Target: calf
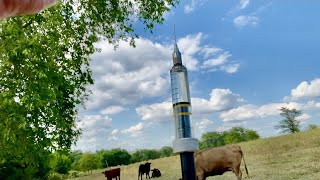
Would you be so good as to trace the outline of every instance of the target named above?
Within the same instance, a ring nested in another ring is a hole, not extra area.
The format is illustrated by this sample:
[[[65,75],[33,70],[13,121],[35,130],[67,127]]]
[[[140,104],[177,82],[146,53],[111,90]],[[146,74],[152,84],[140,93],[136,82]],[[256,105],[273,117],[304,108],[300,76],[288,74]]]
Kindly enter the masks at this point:
[[[161,173],[159,169],[154,168],[152,171],[151,169],[152,173],[152,174],[151,178],[160,177],[161,175]]]
[[[120,168],[116,168],[116,169],[107,170],[101,173],[105,175],[106,178],[107,176],[107,180],[112,180],[113,178],[117,178],[115,179],[118,180],[118,176],[119,178],[119,180],[120,180]]]
[[[152,163],[147,162],[144,164],[140,164],[139,168],[138,179],[139,180],[139,176],[141,180],[142,180],[142,176],[145,172],[146,174],[146,179],[147,179],[149,178],[150,180],[149,171],[150,173],[150,164]]]
[[[245,162],[242,150],[241,150],[240,146],[236,145],[230,145],[232,146],[228,146],[217,148],[213,148],[206,150],[201,151],[195,154],[196,173],[197,179],[198,180],[204,180],[209,176],[221,175],[225,172],[228,171],[232,171],[237,176],[237,180],[241,180],[242,176],[242,173],[240,169],[241,159],[243,159],[247,176],[249,177],[248,171]]]

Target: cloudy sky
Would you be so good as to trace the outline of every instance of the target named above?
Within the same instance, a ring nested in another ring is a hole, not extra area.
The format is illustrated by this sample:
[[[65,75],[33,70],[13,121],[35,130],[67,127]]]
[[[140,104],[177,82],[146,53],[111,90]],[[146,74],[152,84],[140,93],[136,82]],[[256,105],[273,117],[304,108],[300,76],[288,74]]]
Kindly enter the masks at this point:
[[[141,38],[136,41],[137,48],[131,48],[127,42],[120,42],[119,47],[115,52],[113,46],[101,41],[95,45],[101,49],[101,53],[93,54],[91,64],[96,85],[90,87],[92,91],[92,95],[86,103],[86,109],[81,108],[78,125],[83,129],[83,133],[74,149],[85,151],[92,151],[119,147],[131,151],[144,148],[158,148],[171,145],[174,138],[174,128],[172,112],[169,71],[172,65],[173,37],[173,27],[175,23],[178,46],[182,54],[184,65],[188,68],[192,101],[193,114],[192,118],[196,137],[200,138],[203,133],[210,131],[223,131],[235,126],[241,126],[255,130],[263,137],[277,136],[280,132],[273,127],[280,121],[279,111],[281,107],[295,108],[300,110],[304,113],[299,118],[304,129],[309,124],[320,124],[320,51],[320,26],[318,22],[320,2],[315,0],[308,1],[238,0],[225,1],[221,0],[185,0],[165,15],[166,23],[155,27],[153,34],[144,31],[142,26],[136,25]]]

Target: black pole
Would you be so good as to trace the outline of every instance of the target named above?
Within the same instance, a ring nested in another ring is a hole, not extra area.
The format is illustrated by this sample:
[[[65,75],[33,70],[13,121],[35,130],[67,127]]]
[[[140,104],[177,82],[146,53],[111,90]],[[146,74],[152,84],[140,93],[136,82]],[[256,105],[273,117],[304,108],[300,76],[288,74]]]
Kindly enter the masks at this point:
[[[182,172],[182,176],[183,180],[196,180],[195,166],[194,157],[194,153],[192,152],[182,152],[181,154],[180,152],[181,168]]]

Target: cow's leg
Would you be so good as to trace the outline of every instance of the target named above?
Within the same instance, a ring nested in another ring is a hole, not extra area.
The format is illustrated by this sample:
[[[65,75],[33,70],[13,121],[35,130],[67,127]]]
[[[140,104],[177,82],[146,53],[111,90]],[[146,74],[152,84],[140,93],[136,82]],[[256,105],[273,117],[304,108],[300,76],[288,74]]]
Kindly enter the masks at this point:
[[[242,173],[240,169],[240,166],[237,167],[233,168],[232,169],[232,170],[235,174],[237,176],[237,180],[241,180],[242,178]]]
[[[202,170],[198,169],[197,168],[196,176],[196,180],[205,180],[206,179],[204,171],[201,169]]]
[[[196,180],[205,180],[206,179],[204,175],[205,174],[197,174],[197,175],[196,179],[197,178]]]

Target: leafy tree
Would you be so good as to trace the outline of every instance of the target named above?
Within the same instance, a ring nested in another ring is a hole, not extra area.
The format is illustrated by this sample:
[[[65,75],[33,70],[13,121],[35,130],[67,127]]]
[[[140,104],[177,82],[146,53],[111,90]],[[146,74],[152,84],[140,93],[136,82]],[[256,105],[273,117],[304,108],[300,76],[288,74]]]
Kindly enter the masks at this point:
[[[217,132],[213,131],[209,132],[203,134],[199,142],[199,145],[200,149],[205,149],[215,147],[223,146],[227,144],[232,144],[241,142],[246,141],[254,140],[260,138],[259,134],[255,131],[250,129],[246,129],[242,127],[234,127],[230,129],[230,130],[222,132]]]
[[[168,146],[166,146],[162,147],[159,151],[160,155],[160,157],[168,157],[173,155],[174,153],[173,152],[173,148]]]
[[[202,149],[206,149],[212,147],[217,147],[225,145],[225,144],[222,133],[213,131],[212,132],[208,132],[203,134],[200,141],[199,142],[199,148]]]
[[[92,170],[96,169],[100,167],[100,162],[99,158],[96,154],[90,153],[86,153],[84,154],[83,154],[79,160],[79,169],[82,171],[89,171],[91,175],[92,174]]]
[[[300,131],[300,126],[299,128],[300,121],[296,120],[296,118],[302,114],[302,112],[294,108],[293,109],[289,109],[285,107],[283,107],[279,110],[281,111],[280,114],[284,119],[281,120],[278,125],[275,126],[276,129],[281,129],[282,131],[282,133],[295,133]]]
[[[70,157],[64,154],[58,153],[60,152],[56,152],[52,154],[52,156],[50,160],[50,168],[54,171],[60,174],[67,174],[68,172],[71,168],[72,161],[71,161]]]
[[[129,160],[133,163],[134,163],[138,162],[143,161],[143,154],[141,150],[139,150],[135,151],[135,152],[131,154],[131,160]]]
[[[83,153],[79,150],[75,150],[77,151],[73,151],[69,153],[69,157],[70,157],[72,163],[73,163],[79,160],[82,154]]]
[[[246,132],[244,128],[240,127],[235,127],[231,128],[229,131],[225,131],[223,134],[223,137],[226,144],[232,144],[241,142],[246,141]]]
[[[73,170],[80,171],[79,160],[81,158],[82,154],[82,152],[78,150],[76,151],[72,151],[69,155],[70,158],[72,163],[71,168]]]
[[[246,141],[248,141],[258,139],[260,138],[260,136],[256,131],[252,130],[248,129],[250,130],[246,130]]]
[[[131,155],[125,150],[124,149],[116,148],[115,149],[107,150],[103,150],[96,153],[100,156],[101,166],[101,167],[105,168],[111,166],[124,165],[126,165],[130,164]]]
[[[318,126],[314,124],[309,124],[307,130],[313,130],[318,128]]]
[[[141,149],[143,150],[138,150],[134,152],[131,156],[131,162],[133,163],[143,161],[147,161],[147,160],[160,158],[161,156],[160,152],[158,150],[150,149]]]
[[[129,41],[132,46],[137,35],[134,29],[135,18],[139,20],[148,29],[152,29],[155,23],[163,23],[163,15],[170,7],[177,4],[179,0],[119,0],[60,0],[58,4],[51,8],[35,15],[15,17],[0,22],[0,121],[0,171],[8,170],[11,164],[17,164],[18,169],[28,173],[33,178],[44,178],[47,174],[38,167],[46,167],[44,159],[48,159],[48,151],[59,150],[67,151],[79,136],[80,130],[76,128],[75,120],[77,115],[77,106],[83,103],[88,94],[86,86],[93,83],[89,62],[89,56],[98,50],[94,48],[93,44],[101,39],[103,39],[116,46],[119,40]],[[29,179],[26,174],[23,179]]]

